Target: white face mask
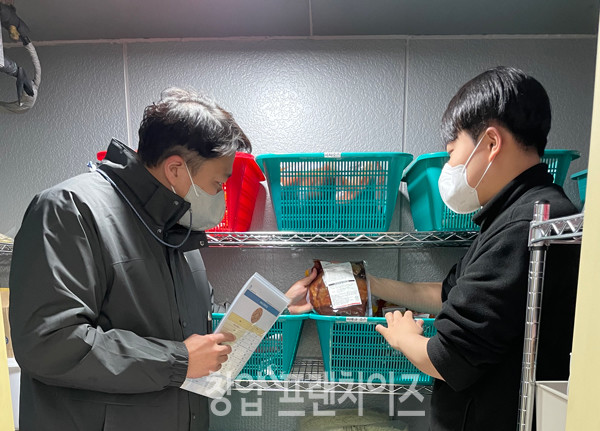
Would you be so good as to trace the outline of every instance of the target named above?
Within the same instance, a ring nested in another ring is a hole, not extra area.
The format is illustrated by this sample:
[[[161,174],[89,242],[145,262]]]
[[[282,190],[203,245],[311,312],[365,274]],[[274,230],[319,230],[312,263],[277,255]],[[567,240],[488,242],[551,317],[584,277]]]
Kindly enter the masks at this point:
[[[181,218],[178,223],[184,227],[191,227],[194,230],[199,230],[203,231],[215,227],[222,221],[226,207],[223,190],[214,195],[211,195],[203,190],[202,188],[194,183],[186,163],[185,166],[191,181],[190,187],[184,199],[191,204],[190,208]],[[189,211],[192,215],[190,223]],[[172,187],[173,192],[175,192],[174,188]]]
[[[443,168],[438,183],[439,190],[443,202],[453,211],[460,214],[468,214],[480,208],[481,206],[476,190],[490,167],[493,160],[491,160],[475,187],[472,187],[468,184],[466,167],[483,139],[484,135],[478,142],[471,154],[464,165],[458,165],[453,167],[446,163]]]

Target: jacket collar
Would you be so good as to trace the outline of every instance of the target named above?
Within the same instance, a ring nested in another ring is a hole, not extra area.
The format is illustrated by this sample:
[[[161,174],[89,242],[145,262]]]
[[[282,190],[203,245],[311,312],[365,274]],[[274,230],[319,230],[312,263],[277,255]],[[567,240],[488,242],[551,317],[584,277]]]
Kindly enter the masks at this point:
[[[159,182],[146,168],[133,150],[117,140],[113,138],[110,143],[104,160],[98,168],[108,175],[115,183],[131,204],[157,236],[162,239],[168,239],[169,243],[177,244],[185,237],[186,229],[176,223],[183,216],[190,207],[189,203]],[[197,243],[201,246],[206,245],[206,236],[204,232],[192,231],[190,238],[186,243],[184,251],[198,247],[189,248],[190,241]]]
[[[510,182],[497,194],[474,216],[473,220],[477,225],[481,226],[481,232],[485,231],[490,224],[503,212],[512,205],[524,194],[533,187],[552,184],[553,180],[552,175],[548,173],[548,165],[540,163],[524,171]]]

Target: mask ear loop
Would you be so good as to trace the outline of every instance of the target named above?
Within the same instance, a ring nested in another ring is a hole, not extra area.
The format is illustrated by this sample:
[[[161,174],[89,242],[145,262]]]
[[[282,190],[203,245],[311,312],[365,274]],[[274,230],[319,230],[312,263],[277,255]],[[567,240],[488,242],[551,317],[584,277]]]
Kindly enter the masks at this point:
[[[482,141],[485,136],[485,133],[484,133],[477,143],[474,149],[465,163],[465,169],[471,160],[478,147]]]
[[[176,249],[181,247],[188,239],[191,233],[192,219],[192,214],[190,210],[190,214],[190,226],[185,237],[181,243],[177,245],[167,243],[158,237],[147,224],[135,208],[120,189],[109,176],[100,169],[97,169],[96,172],[97,172],[106,179],[121,196],[130,207],[151,235],[160,243],[165,246]]]
[[[474,189],[478,189],[476,188],[478,187],[485,176],[487,172],[491,166],[491,165],[493,161],[494,160],[490,161],[481,177],[479,181],[475,186]]]
[[[187,163],[184,163],[186,168],[186,170],[190,179],[192,187],[193,188],[195,193],[197,197],[199,196],[198,192],[197,192],[195,183],[193,181],[191,174],[187,165]]]
[[[475,152],[485,136],[485,132],[484,135],[480,138],[475,147],[473,151],[467,160],[464,166],[465,174],[466,176],[466,169],[468,164],[471,160]],[[491,165],[493,161],[494,160],[490,161],[483,173],[478,182],[473,188],[475,191],[485,176]],[[468,181],[467,184],[468,186]]]

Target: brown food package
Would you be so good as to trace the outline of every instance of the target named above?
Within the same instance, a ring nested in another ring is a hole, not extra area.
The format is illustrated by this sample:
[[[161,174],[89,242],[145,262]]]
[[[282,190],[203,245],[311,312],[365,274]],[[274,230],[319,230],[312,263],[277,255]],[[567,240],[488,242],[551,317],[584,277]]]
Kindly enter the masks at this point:
[[[309,286],[309,300],[315,312],[322,315],[355,316],[370,316],[370,294],[367,281],[365,266],[364,261],[356,262],[350,262],[352,267],[354,277],[357,284],[361,300],[361,304],[354,305],[338,309],[333,308],[328,289],[323,280],[323,269],[320,260],[314,260],[314,267],[317,271],[317,276]]]

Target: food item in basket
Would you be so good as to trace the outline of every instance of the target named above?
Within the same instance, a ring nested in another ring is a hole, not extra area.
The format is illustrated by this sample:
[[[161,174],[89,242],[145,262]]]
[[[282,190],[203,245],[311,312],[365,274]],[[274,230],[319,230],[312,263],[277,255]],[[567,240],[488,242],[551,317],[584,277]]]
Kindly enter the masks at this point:
[[[387,312],[392,312],[398,310],[403,313],[406,311],[406,308],[381,299],[376,299],[373,311],[373,315],[376,317],[384,317]]]
[[[318,428],[318,430],[327,431],[408,431],[408,426],[403,422],[397,420],[393,422],[389,421],[373,423],[369,423],[360,425],[344,425],[342,426],[332,425],[322,428]]]
[[[333,197],[332,191],[335,191],[335,200],[339,203],[352,201],[369,188],[377,192],[377,199],[385,187],[386,173],[385,169],[379,162],[370,161],[306,162],[302,161],[288,165],[283,163],[280,167],[280,183],[282,187],[294,186],[299,188],[301,192],[300,199],[329,199]]]
[[[434,318],[436,315],[411,310],[407,310],[407,308],[386,301],[382,299],[377,299],[373,308],[373,316],[378,317],[385,317],[385,314],[389,312],[393,312],[397,310],[404,314],[405,311],[411,311],[414,318]]]
[[[326,261],[314,260],[314,267],[317,271],[317,276],[309,286],[309,300],[315,312],[324,315],[359,316],[371,316],[371,296],[364,261],[335,263]]]
[[[293,163],[293,166],[289,166],[282,164],[280,168],[280,182],[281,186],[299,186],[303,187],[312,186],[320,186],[329,185],[333,183],[335,176],[334,168],[330,163],[308,162],[300,162],[296,163]]]
[[[408,431],[408,427],[404,422],[397,420],[390,420],[388,414],[367,409],[362,410],[354,409],[329,410],[329,416],[306,416],[301,419],[299,425],[299,431],[401,431]]]
[[[315,162],[297,162],[299,163],[281,164],[280,169],[280,183],[282,187],[290,187],[293,194],[297,195],[297,198],[302,201],[314,201],[327,200],[335,181],[335,168],[331,163]]]
[[[381,198],[380,194],[384,189],[386,176],[385,171],[379,162],[369,161],[353,162],[344,168],[345,174],[341,174],[336,177],[336,202],[352,201],[370,187],[376,192],[376,197],[377,201]]]

